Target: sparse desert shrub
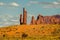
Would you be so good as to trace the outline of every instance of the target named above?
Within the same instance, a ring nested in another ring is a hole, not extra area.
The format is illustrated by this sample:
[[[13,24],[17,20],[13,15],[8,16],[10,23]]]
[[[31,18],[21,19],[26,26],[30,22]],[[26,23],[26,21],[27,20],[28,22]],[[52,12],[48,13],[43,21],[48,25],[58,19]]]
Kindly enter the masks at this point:
[[[60,28],[58,30],[60,33]]]
[[[19,34],[19,32],[16,32],[16,34]]]
[[[10,29],[8,30],[6,31],[8,32],[13,31]]]
[[[5,34],[2,36],[5,37]]]
[[[35,29],[34,27],[33,29]]]
[[[22,38],[25,38],[29,35],[24,33],[23,33],[22,36]]]
[[[39,29],[38,34],[40,31]]]
[[[53,35],[59,35],[60,33],[60,29],[55,29],[55,31],[50,33]]]
[[[2,37],[3,38],[7,38],[9,36],[7,34],[3,34]]]
[[[44,26],[43,25],[40,29],[41,31],[44,30]]]
[[[60,39],[60,37],[57,38]]]

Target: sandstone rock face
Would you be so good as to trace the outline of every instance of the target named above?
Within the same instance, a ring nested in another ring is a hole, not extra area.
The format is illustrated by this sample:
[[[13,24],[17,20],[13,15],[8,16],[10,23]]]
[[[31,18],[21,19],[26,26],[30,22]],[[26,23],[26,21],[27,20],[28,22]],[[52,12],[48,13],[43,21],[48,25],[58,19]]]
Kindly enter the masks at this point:
[[[26,12],[25,8],[23,8],[23,17],[22,19],[22,14],[20,14],[20,24],[27,24],[27,10]]]
[[[23,22],[22,13],[21,15],[20,13],[20,23],[22,26]]]
[[[51,24],[55,24],[55,19],[56,21],[55,17],[51,17]]]
[[[26,24],[27,22],[27,10],[26,12],[25,8],[23,8],[23,24]]]
[[[51,22],[51,17],[49,16],[45,16],[44,19],[44,24],[50,24]]]
[[[36,24],[40,24],[40,15],[37,16]]]
[[[47,16],[43,16],[39,14],[37,17],[36,21],[33,15],[31,21],[30,25],[31,24],[36,24],[34,25],[45,24],[60,24],[60,15]],[[27,24],[27,10],[26,12],[25,8],[23,8],[23,19],[22,17],[22,13],[20,16],[20,24]]]
[[[43,16],[39,14],[37,18],[36,24],[42,24],[44,19],[43,20]]]
[[[35,19],[33,15],[32,18],[30,25],[31,23],[31,25],[35,24]]]
[[[38,15],[37,18],[36,22],[34,23],[38,25],[39,24],[60,24],[60,15],[50,16],[46,16]]]

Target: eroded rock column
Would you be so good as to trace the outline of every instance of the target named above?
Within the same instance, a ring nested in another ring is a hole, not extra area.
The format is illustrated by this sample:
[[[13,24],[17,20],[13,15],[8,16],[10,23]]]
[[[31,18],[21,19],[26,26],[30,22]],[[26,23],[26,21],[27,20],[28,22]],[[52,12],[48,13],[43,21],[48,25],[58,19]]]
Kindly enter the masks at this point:
[[[25,8],[23,8],[23,24],[27,24],[27,10],[26,12]]]
[[[32,16],[31,23],[31,25],[35,24],[35,20],[34,16]]]
[[[20,23],[22,26],[23,22],[22,13],[21,15],[20,13]]]

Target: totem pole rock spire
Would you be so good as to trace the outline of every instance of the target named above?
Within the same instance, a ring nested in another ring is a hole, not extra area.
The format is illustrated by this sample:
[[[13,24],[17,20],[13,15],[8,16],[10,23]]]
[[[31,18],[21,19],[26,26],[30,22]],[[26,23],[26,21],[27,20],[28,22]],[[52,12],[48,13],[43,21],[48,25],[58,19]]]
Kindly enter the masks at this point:
[[[27,24],[27,10],[26,12],[25,8],[23,8],[23,17],[21,13],[20,15],[20,24]]]
[[[25,8],[23,8],[23,24],[27,24],[27,12]]]
[[[20,23],[22,26],[23,22],[22,13],[21,15],[20,13]]]
[[[32,17],[31,24],[35,25],[33,24],[35,24],[35,19],[33,15]]]

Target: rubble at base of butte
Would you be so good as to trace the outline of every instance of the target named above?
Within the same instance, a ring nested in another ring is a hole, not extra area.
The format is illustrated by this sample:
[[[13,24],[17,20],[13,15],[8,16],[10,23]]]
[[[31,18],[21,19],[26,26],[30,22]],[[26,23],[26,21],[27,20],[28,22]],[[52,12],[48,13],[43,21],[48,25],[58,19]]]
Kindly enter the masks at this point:
[[[33,15],[30,23],[32,25],[33,25],[46,24],[60,24],[60,15],[56,15],[48,16],[43,16],[39,14],[37,17],[37,19],[33,18],[35,17]],[[23,8],[23,17],[22,19],[22,14],[20,14],[20,25],[25,24],[26,26],[27,22],[27,10],[26,12],[25,8]]]

